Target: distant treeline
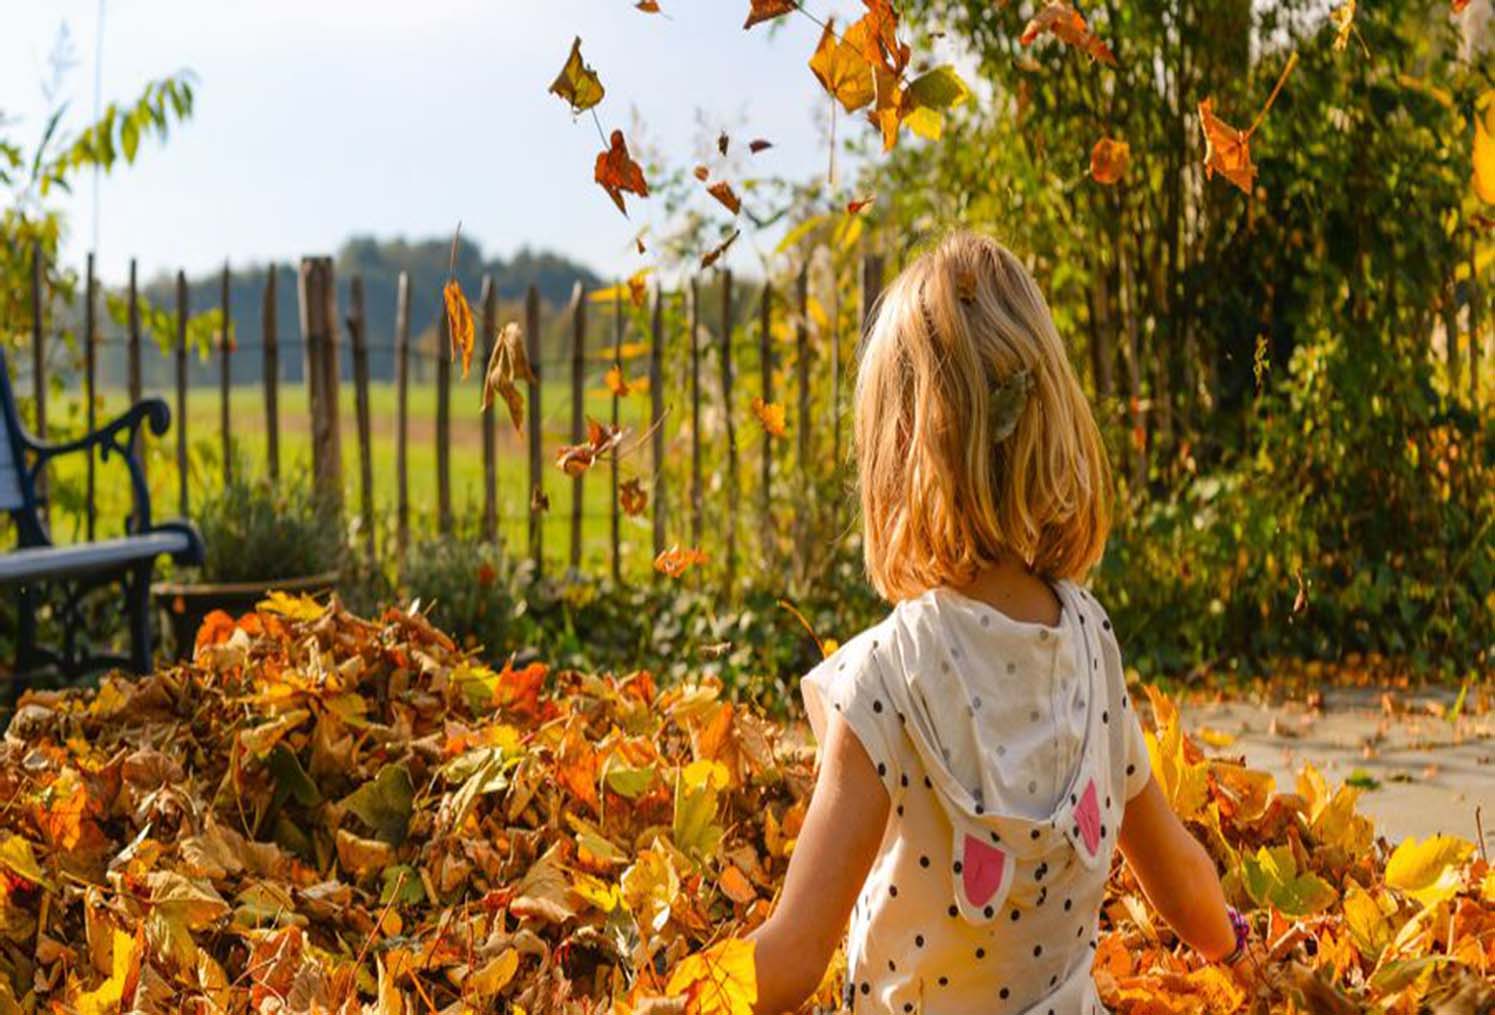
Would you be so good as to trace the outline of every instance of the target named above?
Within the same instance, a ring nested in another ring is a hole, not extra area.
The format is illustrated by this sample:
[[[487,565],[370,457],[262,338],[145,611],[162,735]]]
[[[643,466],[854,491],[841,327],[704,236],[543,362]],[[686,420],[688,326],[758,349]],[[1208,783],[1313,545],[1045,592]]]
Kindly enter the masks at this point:
[[[383,240],[360,235],[346,241],[335,256],[340,314],[345,321],[349,307],[349,283],[354,274],[363,277],[372,379],[386,381],[394,378],[393,347],[398,276],[402,270],[410,273],[410,328],[412,348],[431,348],[451,254],[450,240]],[[463,236],[457,248],[456,273],[476,310],[484,275],[492,275],[505,320],[516,315],[527,288],[533,283],[550,309],[565,305],[576,280],[590,288],[603,284],[592,270],[555,253],[522,248],[511,258],[485,259],[479,245]],[[233,382],[247,384],[262,381],[262,295],[271,264],[230,264],[229,313],[237,348],[231,364]],[[303,366],[295,264],[274,263],[282,380],[293,382],[300,380]],[[101,383],[110,387],[125,383],[124,328],[112,321],[101,329],[107,336],[99,358]],[[143,383],[148,390],[172,384],[173,362],[160,354],[158,337],[170,344],[175,335],[162,336],[144,336]],[[218,309],[221,299],[221,273],[189,277],[189,312],[194,315]],[[142,285],[143,294],[153,307],[175,314],[175,277],[159,276]],[[190,380],[193,385],[218,383],[220,369],[215,357],[205,362],[195,355],[190,358]],[[413,368],[418,374],[428,368],[428,359],[416,356]],[[351,358],[345,350],[341,356],[343,371],[347,375]],[[338,335],[340,343],[348,342],[345,326]]]

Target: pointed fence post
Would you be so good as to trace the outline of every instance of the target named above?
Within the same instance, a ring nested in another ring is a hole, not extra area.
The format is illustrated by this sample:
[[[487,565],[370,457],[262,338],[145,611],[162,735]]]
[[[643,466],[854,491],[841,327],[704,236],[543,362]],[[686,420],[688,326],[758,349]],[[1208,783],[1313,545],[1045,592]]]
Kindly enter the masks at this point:
[[[47,412],[46,345],[45,323],[46,307],[44,301],[46,257],[43,245],[38,241],[33,248],[31,285],[32,329],[32,359],[33,423],[35,436],[44,442],[47,438]],[[36,495],[39,500],[44,522],[50,524],[50,505],[48,497],[47,467],[44,462],[38,469],[34,481]]]
[[[482,537],[487,542],[496,542],[498,537],[496,439],[494,407],[491,405],[481,411],[481,419],[484,491]],[[496,333],[496,292],[492,275],[484,274],[480,298],[483,343],[481,364],[483,370],[491,357]]]
[[[336,337],[336,293],[331,259],[324,257],[303,257],[298,277],[298,297],[302,332],[306,353],[306,376],[311,423],[314,479],[318,491],[340,509],[342,504],[342,470],[340,440],[339,377]]]
[[[652,496],[653,510],[653,556],[658,557],[665,549],[665,531],[666,521],[664,464],[665,446],[662,422],[664,413],[662,365],[663,353],[663,310],[665,295],[662,287],[656,287],[651,326],[650,386],[652,450],[651,461],[653,471]]]
[[[394,347],[397,397],[396,444],[396,541],[399,560],[402,568],[409,542],[408,415],[409,349],[409,272],[401,271],[398,277]]]
[[[371,562],[375,558],[376,546],[371,437],[370,381],[367,343],[364,289],[362,277],[355,274],[350,281],[350,310],[347,322],[353,359],[356,423],[358,432],[361,522],[364,533],[365,549]]]
[[[142,400],[141,322],[139,310],[136,260],[132,257],[129,268],[127,319],[127,388],[129,403],[133,406]],[[148,466],[148,460],[143,453],[143,435],[137,430],[130,451],[141,462],[142,472]],[[134,532],[137,526],[133,520],[129,530]]]
[[[188,380],[187,347],[188,319],[188,287],[184,271],[178,270],[176,282],[176,315],[177,331],[175,353],[177,413],[176,421],[179,514],[184,518],[189,517],[189,499],[188,484],[189,468],[187,402]]]
[[[439,533],[443,536],[451,535],[453,524],[451,497],[450,446],[450,391],[451,369],[450,345],[451,323],[444,306],[438,314],[438,324],[436,358],[436,422],[437,520]]]
[[[571,382],[571,439],[573,444],[580,444],[586,437],[584,406],[586,323],[586,293],[581,283],[577,282],[573,290],[572,313]],[[581,474],[572,479],[572,496],[570,520],[570,567],[578,569],[581,562],[584,482]]]
[[[762,434],[760,472],[760,505],[763,553],[763,563],[771,568],[777,556],[772,503],[772,465],[775,437],[764,428]],[[771,283],[765,282],[761,295],[759,327],[760,384],[762,400],[766,407],[774,402],[774,355],[771,329],[773,293]]]
[[[261,314],[264,404],[267,444],[267,464],[268,474],[272,481],[279,478],[280,451],[279,446],[278,397],[279,367],[277,291],[277,269],[273,262],[267,266],[266,279],[262,294]]]
[[[541,384],[540,299],[537,286],[531,283],[526,292],[525,315],[525,339],[533,377],[528,383],[528,411],[527,415],[528,465],[530,496],[528,519],[528,539],[529,551],[534,564],[534,575],[537,580],[543,573],[543,556],[544,496],[541,445],[543,420],[541,402],[542,388]]]
[[[733,317],[733,296],[732,275],[730,269],[723,269],[720,273],[722,288],[720,351],[720,367],[725,424],[727,463],[726,487],[727,511],[724,584],[729,597],[735,593],[737,572],[737,535],[739,488],[738,450],[736,443],[735,410],[733,398],[732,337]]]
[[[808,263],[801,266],[796,285],[796,326],[795,337],[797,408],[797,477],[800,500],[800,510],[797,514],[797,533],[798,559],[802,562],[808,549],[809,521],[810,459],[812,447],[812,430],[808,328]]]
[[[231,360],[233,344],[230,302],[230,290],[231,278],[229,265],[225,263],[221,273],[220,294],[220,326],[219,345],[220,367],[220,433],[223,481],[226,487],[231,481],[233,471],[231,429]]]
[[[618,457],[615,451],[610,457],[610,478],[611,492],[610,515],[610,563],[612,580],[619,584],[622,578],[621,557],[620,469]],[[625,319],[622,294],[625,283],[619,282],[614,285],[614,326],[612,366],[621,379],[621,348],[625,327]],[[620,426],[620,399],[617,390],[613,388],[611,400],[611,424],[615,430]]]
[[[690,388],[691,398],[691,466],[689,496],[690,512],[690,536],[691,546],[699,548],[702,536],[703,511],[702,482],[701,402],[699,328],[699,280],[693,276],[690,283],[689,335]]]

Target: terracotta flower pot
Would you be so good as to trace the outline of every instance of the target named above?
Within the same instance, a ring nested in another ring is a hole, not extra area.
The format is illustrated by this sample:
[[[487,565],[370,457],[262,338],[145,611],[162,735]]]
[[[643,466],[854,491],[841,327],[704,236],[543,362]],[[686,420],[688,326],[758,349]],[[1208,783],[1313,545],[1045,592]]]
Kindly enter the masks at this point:
[[[152,585],[152,593],[158,607],[167,619],[174,657],[179,660],[191,657],[198,629],[207,615],[215,610],[222,610],[236,617],[251,610],[273,590],[294,594],[301,593],[316,595],[333,590],[338,577],[338,571],[328,571],[320,574],[258,582],[219,583],[205,582],[160,582]]]

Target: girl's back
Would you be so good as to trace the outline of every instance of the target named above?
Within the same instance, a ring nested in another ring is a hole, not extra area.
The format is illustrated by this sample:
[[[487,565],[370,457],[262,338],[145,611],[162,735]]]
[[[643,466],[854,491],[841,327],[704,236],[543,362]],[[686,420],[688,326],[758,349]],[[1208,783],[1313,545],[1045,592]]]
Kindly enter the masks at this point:
[[[1054,586],[1062,607],[1057,626],[1017,622],[985,603],[944,588],[901,602],[884,622],[855,638],[811,673],[804,683],[807,712],[820,738],[833,711],[850,725],[876,767],[893,807],[880,848],[854,908],[849,938],[846,1004],[856,1011],[970,1013],[1001,1011],[1100,1011],[1091,976],[1096,918],[1125,802],[1146,784],[1146,747],[1124,688],[1120,657],[1104,611],[1083,589],[1067,580]]]

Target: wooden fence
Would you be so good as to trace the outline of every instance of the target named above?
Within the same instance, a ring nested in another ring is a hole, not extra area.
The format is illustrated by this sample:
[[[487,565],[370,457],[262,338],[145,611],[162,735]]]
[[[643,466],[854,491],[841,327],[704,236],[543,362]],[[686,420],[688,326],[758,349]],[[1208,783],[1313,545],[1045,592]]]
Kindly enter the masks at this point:
[[[701,279],[693,278],[677,293],[656,287],[647,295],[648,422],[628,439],[649,445],[648,487],[652,552],[656,556],[674,542],[701,548],[708,536],[704,521],[706,451],[718,452],[725,511],[709,551],[729,591],[738,587],[743,499],[738,430],[754,423],[749,407],[752,397],[786,404],[789,440],[763,438],[756,481],[759,544],[770,554],[785,529],[775,498],[804,497],[817,470],[816,432],[825,432],[835,462],[843,452],[841,385],[853,336],[811,324],[808,268],[785,294],[766,283],[753,289],[756,308],[741,307],[742,290],[728,269],[715,270],[720,307],[703,306]],[[370,390],[371,308],[365,306],[363,279],[349,278],[347,308],[341,308],[330,258],[302,258],[296,276],[313,484],[360,518],[362,550],[403,558],[412,545],[410,389],[412,360],[410,279],[401,273],[389,328],[394,361],[395,449],[392,476],[376,476]],[[624,286],[613,287],[617,298],[599,304],[577,283],[567,307],[570,341],[564,356],[545,356],[540,345],[544,307],[533,284],[523,294],[523,334],[538,378],[528,384],[524,431],[527,487],[523,492],[500,490],[496,428],[502,402],[482,412],[481,539],[498,540],[501,496],[528,513],[526,540],[513,549],[532,558],[538,574],[547,563],[543,517],[547,490],[568,479],[552,462],[556,448],[545,448],[541,380],[569,369],[570,440],[587,440],[588,342],[595,341],[610,365],[621,365],[625,332]],[[260,304],[263,409],[264,473],[274,481],[282,475],[282,322],[277,319],[277,271],[266,273]],[[566,560],[571,568],[582,567],[586,503],[605,497],[609,569],[613,579],[624,579],[619,463],[612,460],[572,479]],[[452,497],[452,368],[445,312],[436,315],[435,363],[435,530],[448,535],[455,527]],[[178,511],[189,518],[189,286],[184,272],[175,275],[174,340],[170,344]],[[232,361],[256,350],[237,345],[226,325],[212,344],[218,367],[218,439],[224,483],[233,478],[236,428],[251,429],[231,412]],[[48,349],[46,267],[40,248],[35,255],[31,375],[37,435],[47,435]],[[684,371],[689,460],[676,466],[667,461],[665,356],[667,337],[689,357]],[[98,405],[99,288],[91,255],[85,277],[81,389],[90,428]],[[132,402],[142,397],[143,337],[136,265],[131,261],[125,298],[127,309],[123,335],[127,395]],[[349,456],[356,459],[356,504],[344,504],[345,447],[339,408],[345,357],[351,359],[355,426]],[[475,309],[480,325],[473,369],[481,375],[499,328],[495,279],[484,276]],[[375,483],[395,481],[393,547],[378,546]],[[883,261],[869,254],[860,273],[863,324],[883,285]],[[93,456],[89,457],[84,510],[88,538],[94,538],[97,514]],[[814,419],[816,371],[829,371],[830,404]],[[225,324],[231,320],[229,267],[222,269],[218,302]],[[756,352],[758,377],[739,378],[733,355]],[[793,393],[776,389],[781,344],[793,351],[794,367],[781,375]],[[666,476],[682,474],[681,504],[672,505]],[[786,313],[790,341],[774,342],[774,324]],[[719,409],[720,428],[704,433],[703,413]],[[611,424],[620,423],[620,396],[611,394]],[[803,556],[806,533],[801,525],[791,544]],[[719,377],[705,377],[708,353],[714,353]],[[715,350],[702,341],[710,327]],[[667,335],[671,319],[682,334]],[[670,518],[672,506],[689,517]]]

